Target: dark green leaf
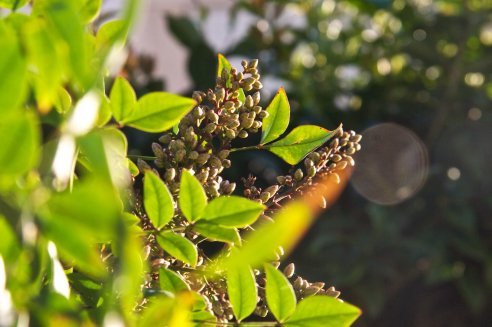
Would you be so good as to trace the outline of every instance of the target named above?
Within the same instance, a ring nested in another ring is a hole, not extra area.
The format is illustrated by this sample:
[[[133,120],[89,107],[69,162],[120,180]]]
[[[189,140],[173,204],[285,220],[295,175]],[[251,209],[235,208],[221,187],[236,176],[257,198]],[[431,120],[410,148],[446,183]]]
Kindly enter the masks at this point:
[[[318,126],[310,125],[304,125],[296,127],[287,136],[280,140],[263,147],[282,158],[288,163],[292,165],[296,164],[312,151],[324,144],[338,132],[339,128],[332,131],[327,130]]]
[[[211,223],[207,222],[203,220],[195,224],[193,228],[194,231],[199,233],[211,240],[232,243],[237,244],[241,244],[241,239],[238,232],[236,228],[229,228]]]
[[[161,268],[159,271],[159,282],[161,290],[167,291],[175,294],[181,291],[190,290],[187,284],[182,278],[182,277],[175,272],[165,268]]]
[[[207,220],[214,224],[222,225],[228,227],[244,227],[253,223],[265,209],[265,206],[257,202],[238,196],[222,196],[212,200],[205,209],[203,215],[203,219]]]
[[[154,92],[152,93],[148,93],[138,100],[136,108],[132,115],[120,122],[130,126],[148,132],[161,132],[167,130],[180,121],[182,117],[188,113],[196,104],[195,100],[164,92]]]
[[[160,178],[151,171],[146,171],[144,179],[144,207],[149,218],[154,226],[158,229],[162,228],[170,221],[174,214],[174,203],[171,194],[166,186]]]
[[[290,316],[294,311],[296,307],[296,297],[292,285],[284,275],[270,264],[265,264],[266,282],[266,298],[269,309],[278,321],[281,322]]]
[[[244,265],[237,265],[227,270],[227,290],[234,314],[237,320],[240,321],[249,316],[253,312],[256,307],[257,301],[257,291],[255,278],[252,270],[249,266],[242,264]]]
[[[192,266],[196,266],[198,254],[196,246],[191,241],[184,237],[175,233],[166,231],[161,233],[156,236],[157,241],[162,248],[171,255],[176,258]]]
[[[266,110],[269,114],[266,118],[263,119],[262,128],[262,132],[261,143],[264,144],[273,141],[279,137],[284,133],[288,126],[290,119],[290,107],[287,96],[284,89],[280,88],[276,95],[268,106]]]
[[[324,327],[341,327],[350,326],[362,312],[356,307],[329,296],[311,296],[300,301],[297,308],[292,316],[285,322],[285,326],[300,326],[313,327],[317,326]]]
[[[119,123],[130,117],[134,112],[136,104],[136,96],[134,91],[132,87],[127,80],[121,77],[117,77],[112,87],[110,94],[110,102],[112,111],[115,118]]]
[[[39,159],[40,135],[39,124],[35,115],[30,112],[22,111],[24,112],[13,112],[4,114],[0,120],[0,139],[2,143],[0,147],[0,176],[13,176],[23,174],[35,166]]]
[[[200,182],[187,170],[182,171],[180,186],[179,196],[179,200],[178,200],[181,211],[188,221],[192,222],[200,218],[207,204],[207,197],[205,192]]]

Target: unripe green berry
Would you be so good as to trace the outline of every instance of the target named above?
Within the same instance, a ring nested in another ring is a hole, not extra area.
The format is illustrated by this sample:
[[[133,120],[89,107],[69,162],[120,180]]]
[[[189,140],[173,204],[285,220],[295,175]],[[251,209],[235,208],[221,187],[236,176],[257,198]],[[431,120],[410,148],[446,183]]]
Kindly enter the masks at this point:
[[[205,126],[204,130],[205,132],[210,134],[214,132],[216,129],[217,125],[214,123],[209,123],[209,124]]]
[[[260,195],[260,200],[264,203],[268,201],[271,197],[272,195],[268,192],[262,192]]]
[[[293,275],[295,271],[295,267],[294,263],[291,263],[285,267],[283,271],[284,275],[288,278],[291,278]]]
[[[312,166],[308,168],[307,173],[308,177],[314,177],[316,174],[316,168],[313,166]]]
[[[303,171],[299,168],[295,171],[294,176],[295,180],[297,181],[301,181],[303,178]]]
[[[206,115],[208,119],[209,119],[211,123],[218,123],[219,117],[214,111],[210,110],[211,111],[208,111]]]
[[[197,151],[191,151],[188,156],[189,159],[192,160],[196,160],[198,158],[199,154]]]
[[[229,139],[233,139],[237,136],[236,135],[235,131],[231,129],[227,129],[225,133],[225,136]]]

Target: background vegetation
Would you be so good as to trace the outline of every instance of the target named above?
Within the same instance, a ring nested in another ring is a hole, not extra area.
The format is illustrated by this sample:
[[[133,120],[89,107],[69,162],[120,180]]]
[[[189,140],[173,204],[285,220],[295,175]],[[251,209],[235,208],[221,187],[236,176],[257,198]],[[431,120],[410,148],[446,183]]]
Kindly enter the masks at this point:
[[[492,304],[492,226],[490,222],[492,181],[488,170],[492,157],[489,141],[492,136],[490,107],[492,96],[492,3],[484,0],[451,1],[387,0],[238,1],[230,13],[231,17],[244,10],[258,18],[241,42],[229,49],[227,54],[261,58],[260,69],[265,76],[278,78],[286,86],[292,102],[294,121],[298,124],[315,121],[329,127],[342,120],[346,126],[359,130],[391,121],[407,128],[418,136],[418,151],[411,156],[422,158],[422,165],[411,166],[408,158],[400,160],[400,174],[382,173],[371,179],[367,174],[377,172],[377,167],[367,167],[361,178],[366,184],[385,179],[398,185],[412,185],[411,198],[394,201],[392,205],[377,204],[386,201],[384,189],[376,188],[376,196],[367,201],[352,187],[348,188],[339,202],[321,218],[293,258],[303,264],[299,269],[309,277],[321,279],[328,275],[351,302],[360,304],[366,315],[357,323],[362,326],[485,326],[491,318],[489,309]],[[166,20],[179,41],[190,49],[189,71],[196,87],[210,84],[204,72],[212,66],[212,52],[200,31],[200,21],[191,21],[184,17],[171,17]],[[258,156],[253,159],[242,157],[244,164],[237,169],[249,169],[262,175],[265,183],[271,178],[269,172],[280,172],[281,162],[270,156]],[[396,148],[386,152],[363,141],[362,147],[377,154],[371,157],[372,164],[382,166],[401,157]],[[426,177],[422,189],[404,178],[421,174]],[[304,23],[294,25],[285,23],[285,14],[294,12]],[[394,134],[380,134],[381,142],[393,142]],[[366,158],[363,150],[360,159]],[[396,186],[389,189],[396,192]]]

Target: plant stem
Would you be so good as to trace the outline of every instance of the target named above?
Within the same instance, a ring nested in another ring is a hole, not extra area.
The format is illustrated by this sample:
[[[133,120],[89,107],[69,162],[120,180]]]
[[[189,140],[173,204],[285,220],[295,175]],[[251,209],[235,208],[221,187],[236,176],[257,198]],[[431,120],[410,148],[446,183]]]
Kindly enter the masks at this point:
[[[250,146],[239,148],[235,148],[231,149],[231,152],[241,151],[254,150],[258,150],[267,148],[267,146],[259,145],[255,145],[257,146]]]
[[[158,158],[154,156],[149,156],[133,155],[127,155],[128,158],[133,158],[145,160],[155,160]]]

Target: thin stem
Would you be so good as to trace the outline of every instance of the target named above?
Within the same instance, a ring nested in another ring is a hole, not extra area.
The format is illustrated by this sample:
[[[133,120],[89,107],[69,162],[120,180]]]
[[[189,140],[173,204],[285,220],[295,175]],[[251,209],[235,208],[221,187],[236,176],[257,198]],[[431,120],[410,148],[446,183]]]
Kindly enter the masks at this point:
[[[146,160],[155,160],[158,158],[154,156],[149,156],[133,155],[129,155],[131,154],[127,155],[130,158],[132,158]]]
[[[241,151],[254,150],[258,150],[266,148],[268,146],[257,145],[255,146],[250,146],[239,148],[235,148],[231,149],[231,152]]]

